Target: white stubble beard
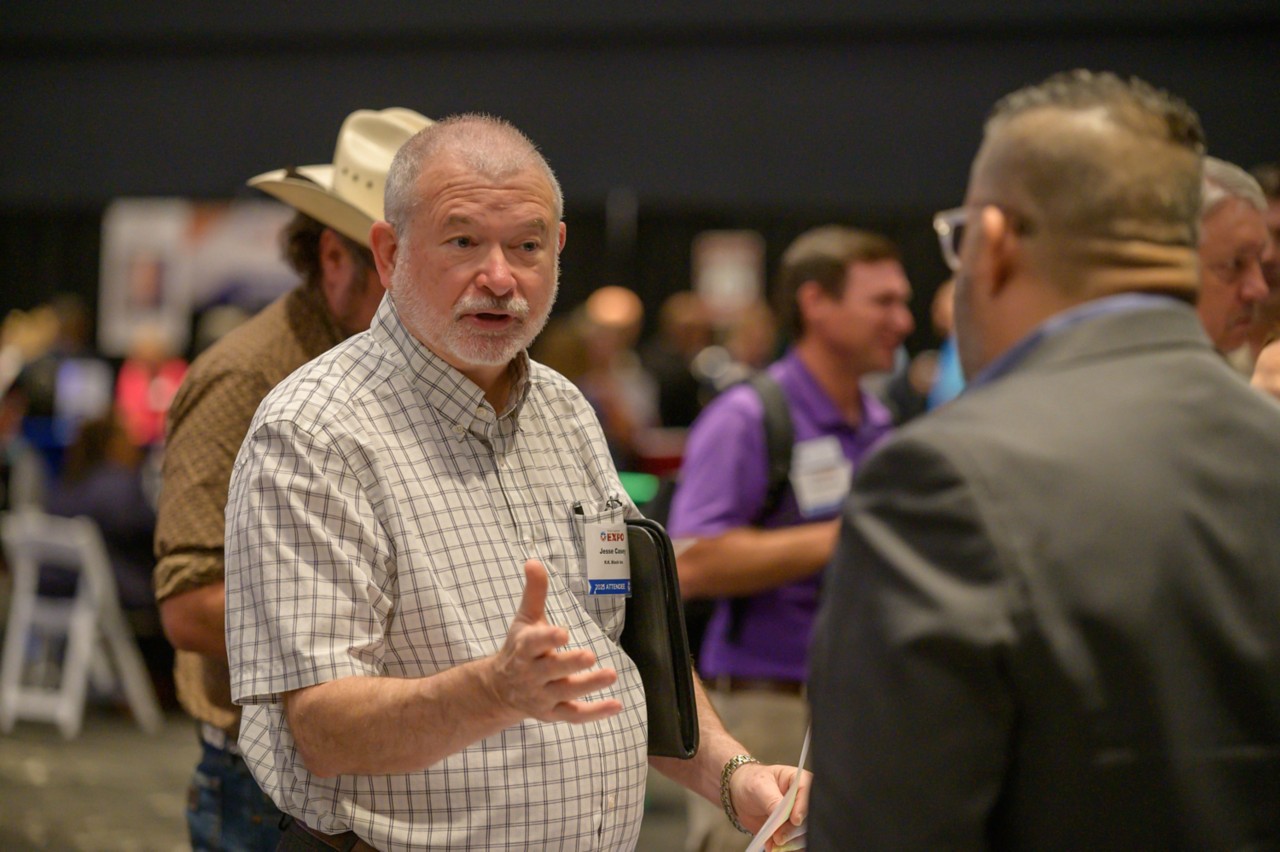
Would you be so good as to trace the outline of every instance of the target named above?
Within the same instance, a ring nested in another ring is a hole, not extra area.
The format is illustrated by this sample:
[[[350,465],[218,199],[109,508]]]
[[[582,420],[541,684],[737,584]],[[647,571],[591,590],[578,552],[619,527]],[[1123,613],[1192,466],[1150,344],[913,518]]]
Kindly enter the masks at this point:
[[[545,309],[538,315],[531,315],[529,303],[523,296],[512,295],[504,299],[488,296],[465,296],[453,305],[451,316],[446,317],[429,310],[421,296],[421,289],[409,278],[407,262],[400,262],[393,268],[391,279],[391,295],[402,322],[421,342],[446,359],[473,366],[502,366],[509,363],[534,340],[546,325],[558,294],[559,265],[557,256],[553,270],[553,291]],[[512,328],[490,333],[468,327],[463,320],[464,315],[488,310],[510,313],[517,320]]]

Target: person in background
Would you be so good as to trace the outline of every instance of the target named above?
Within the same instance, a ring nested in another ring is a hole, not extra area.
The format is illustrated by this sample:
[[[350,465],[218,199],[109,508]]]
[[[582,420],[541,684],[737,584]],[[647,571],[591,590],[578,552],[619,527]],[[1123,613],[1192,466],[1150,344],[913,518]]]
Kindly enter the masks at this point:
[[[616,466],[621,470],[636,470],[641,454],[645,433],[658,425],[658,389],[654,380],[644,368],[634,348],[638,338],[643,319],[643,303],[633,291],[617,286],[607,286],[594,290],[574,315],[585,351],[585,368],[573,379],[597,413]]]
[[[49,485],[43,509],[49,513],[66,517],[88,516],[99,528],[112,571],[119,602],[139,645],[159,699],[168,707],[174,704],[173,673],[174,651],[162,633],[158,610],[152,586],[152,544],[157,516],[143,476],[144,449],[136,444],[118,413],[110,410],[106,415],[82,422],[66,451],[61,475]],[[49,591],[46,579],[66,595],[74,594],[79,573],[46,567],[42,572],[42,587]]]
[[[601,428],[584,396],[567,379],[530,360],[525,350],[545,324],[557,294],[559,259],[566,238],[561,191],[549,165],[525,135],[499,118],[464,114],[425,128],[397,152],[386,183],[386,221],[374,224],[370,244],[388,294],[369,329],[295,372],[267,397],[254,418],[232,475],[227,514],[227,627],[234,697],[244,708],[239,742],[258,782],[291,817],[286,841],[297,849],[630,849],[638,838],[646,781],[646,698],[636,666],[619,646],[626,600],[594,583],[615,550],[600,543],[625,534],[625,518],[638,516],[609,457]],[[798,777],[795,767],[761,765],[724,731],[696,684],[701,746],[692,760],[652,757],[649,764],[726,808],[725,818],[757,830]],[[802,822],[808,799],[802,784],[788,827]]]
[[[713,329],[710,312],[701,296],[691,290],[677,291],[665,299],[660,307],[657,334],[642,346],[640,356],[646,369],[657,384],[659,419],[662,427],[687,429],[701,410],[708,394],[703,382],[692,366],[696,356],[713,342]]]
[[[161,444],[164,436],[166,414],[187,370],[187,361],[174,355],[168,339],[160,327],[144,324],[135,329],[128,353],[121,365],[116,378],[115,395],[115,406],[130,437],[140,447],[148,448]]]
[[[175,675],[180,703],[198,721],[202,751],[188,800],[188,824],[194,850],[274,850],[279,841],[281,813],[254,781],[237,746],[241,713],[231,700],[225,635],[224,516],[233,461],[260,401],[284,377],[349,336],[366,329],[383,293],[368,246],[370,227],[382,214],[382,188],[391,158],[400,144],[430,121],[412,110],[393,108],[382,110],[358,110],[347,117],[339,131],[333,164],[292,168],[258,175],[249,184],[291,205],[298,212],[280,235],[285,257],[303,281],[247,322],[229,331],[194,361],[170,408],[155,540],[155,584],[165,631],[178,652]]]
[[[1200,221],[1199,253],[1202,282],[1197,307],[1204,328],[1217,350],[1225,355],[1233,353],[1247,342],[1256,311],[1268,296],[1268,286],[1263,273],[1264,259],[1269,257],[1271,239],[1266,223],[1267,202],[1257,181],[1241,168],[1213,157],[1204,157]]]
[[[775,295],[779,313],[791,329],[794,343],[784,356],[766,369],[784,394],[794,437],[790,479],[776,501],[770,501],[764,403],[753,387],[742,384],[724,391],[709,404],[692,426],[667,525],[679,549],[678,570],[684,597],[717,599],[699,654],[698,665],[726,727],[752,751],[770,762],[794,761],[799,754],[808,720],[803,696],[809,634],[818,603],[822,570],[834,548],[838,509],[855,466],[891,428],[891,413],[860,384],[866,374],[891,369],[895,352],[914,326],[908,304],[912,293],[894,244],[879,235],[839,225],[826,225],[803,233],[783,252]],[[745,850],[748,840],[723,822],[716,810],[690,797],[688,850]]]
[[[1269,254],[1264,258],[1263,272],[1268,288],[1268,296],[1257,306],[1248,337],[1249,353],[1253,360],[1252,384],[1280,398],[1280,344],[1276,339],[1280,334],[1280,164],[1272,163],[1255,167],[1250,173],[1258,182],[1267,202],[1265,220],[1271,243]]]
[[[930,411],[957,397],[964,390],[964,378],[955,339],[954,320],[954,299],[955,281],[954,276],[941,285],[934,298],[931,312],[934,328],[942,339],[938,354],[934,376],[927,397],[927,406]]]
[[[1248,388],[1210,345],[1193,306],[1199,285],[1196,238],[1204,141],[1198,118],[1186,104],[1138,80],[1076,70],[1010,94],[995,105],[972,168],[963,207],[939,214],[943,253],[956,273],[955,317],[966,392],[895,434],[862,466],[847,504],[814,638],[811,673],[815,778],[808,846],[813,850],[1280,849],[1280,561],[1280,478],[1265,460],[1280,458],[1280,407]]]

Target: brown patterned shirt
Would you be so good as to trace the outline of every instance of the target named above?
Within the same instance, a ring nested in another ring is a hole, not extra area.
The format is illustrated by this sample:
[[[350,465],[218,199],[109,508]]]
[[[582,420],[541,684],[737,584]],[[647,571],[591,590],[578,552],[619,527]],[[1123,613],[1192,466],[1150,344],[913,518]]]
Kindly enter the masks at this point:
[[[230,332],[194,361],[169,411],[155,544],[156,557],[155,582],[158,601],[186,591],[224,580],[224,515],[232,466],[257,407],[270,390],[295,369],[339,343],[344,337],[329,313],[319,287],[303,284],[281,297],[250,320]],[[180,703],[194,717],[235,734],[241,711],[231,702],[227,661],[179,650],[174,672]]]

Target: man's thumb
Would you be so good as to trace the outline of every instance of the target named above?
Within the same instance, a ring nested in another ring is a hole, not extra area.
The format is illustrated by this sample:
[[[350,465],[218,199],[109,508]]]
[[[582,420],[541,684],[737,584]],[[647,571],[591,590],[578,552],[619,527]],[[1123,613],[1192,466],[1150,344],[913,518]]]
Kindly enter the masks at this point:
[[[524,565],[526,583],[517,616],[531,623],[545,621],[545,604],[549,582],[547,570],[539,560],[528,560]]]

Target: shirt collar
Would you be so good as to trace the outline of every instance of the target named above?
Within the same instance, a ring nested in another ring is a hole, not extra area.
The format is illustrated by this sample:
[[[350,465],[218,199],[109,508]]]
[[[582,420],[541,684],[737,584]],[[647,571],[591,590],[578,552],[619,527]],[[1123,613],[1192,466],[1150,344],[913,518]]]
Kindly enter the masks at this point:
[[[788,376],[787,385],[794,395],[796,405],[810,413],[816,425],[825,429],[843,428],[852,429],[843,415],[799,357],[795,349],[791,348],[778,363],[778,377]],[[888,428],[892,422],[892,416],[889,410],[872,395],[862,390],[860,396],[862,415],[857,431],[867,429],[880,430]]]
[[[1104,315],[1146,309],[1168,304],[1184,304],[1178,300],[1167,296],[1151,294],[1127,293],[1092,300],[1058,313],[1046,320],[983,369],[966,385],[966,390],[991,382],[1014,370],[1046,339],[1082,322]]]
[[[414,378],[414,383],[428,399],[431,406],[448,422],[459,437],[468,432],[487,440],[492,440],[501,432],[518,430],[520,414],[530,391],[530,362],[526,351],[519,352],[509,367],[512,372],[512,385],[508,403],[504,411],[497,413],[485,399],[482,389],[441,358],[415,337],[406,327],[395,309],[393,300],[388,295],[381,303],[371,324],[371,333]]]

